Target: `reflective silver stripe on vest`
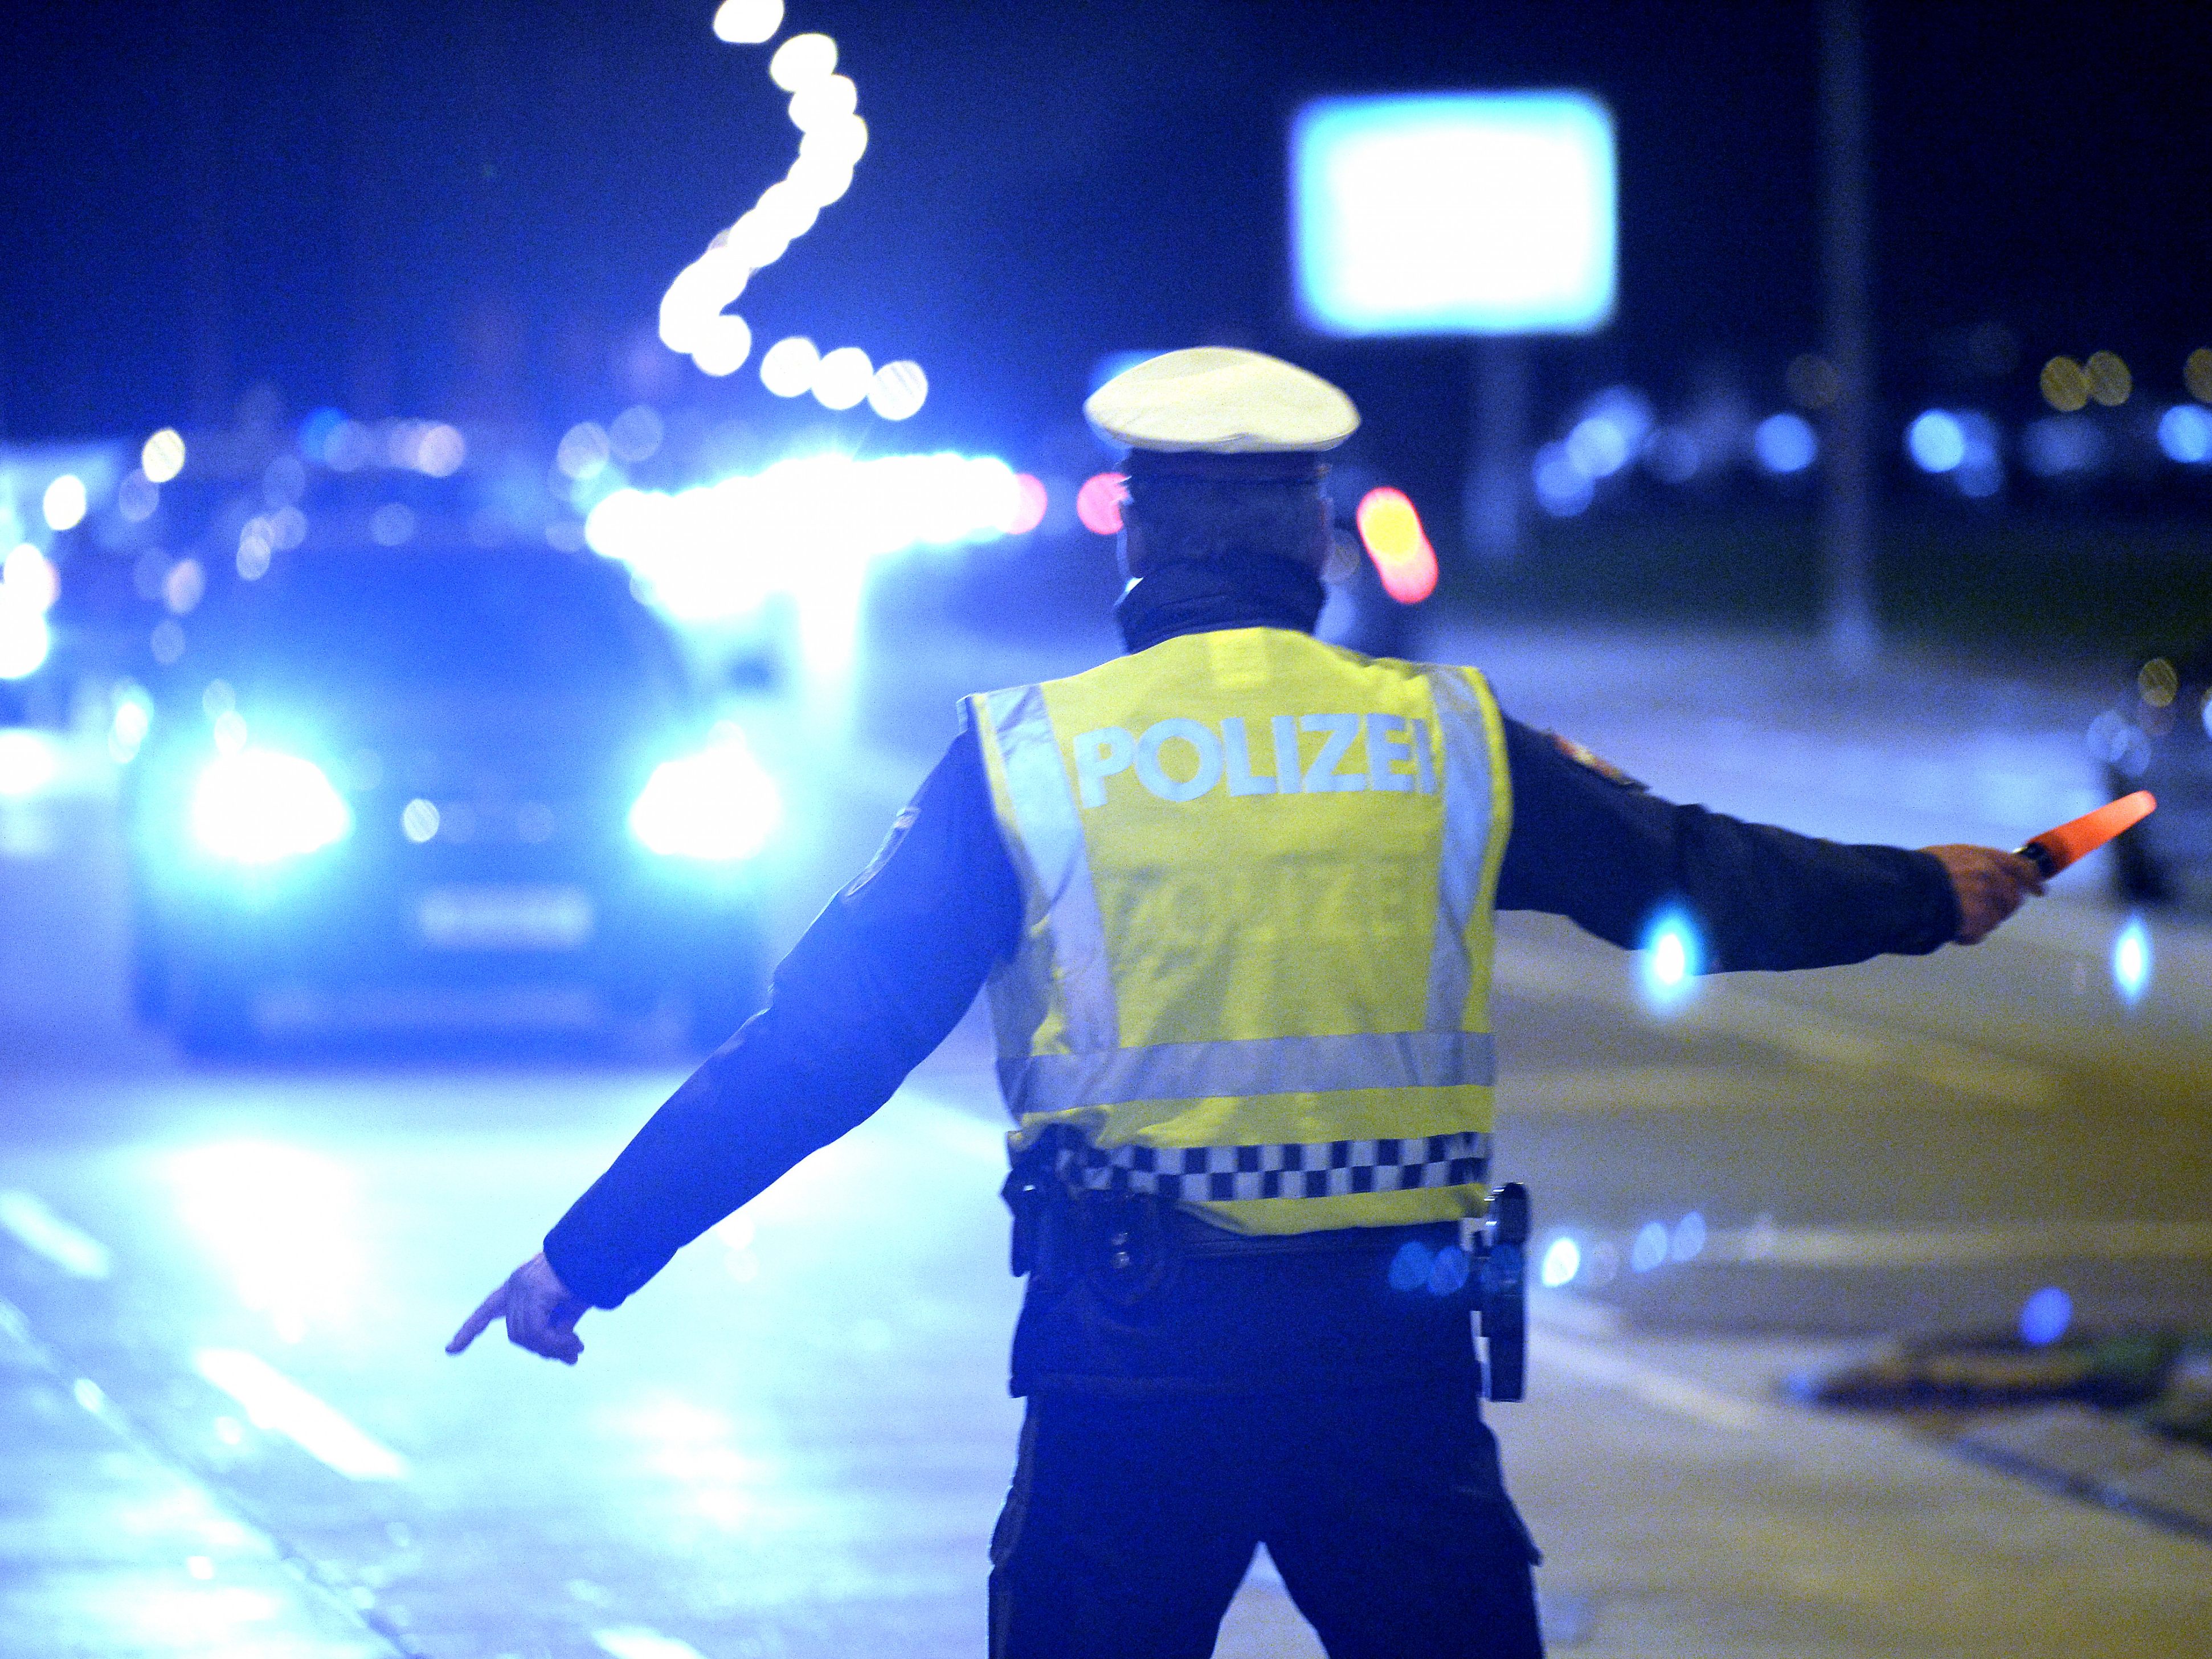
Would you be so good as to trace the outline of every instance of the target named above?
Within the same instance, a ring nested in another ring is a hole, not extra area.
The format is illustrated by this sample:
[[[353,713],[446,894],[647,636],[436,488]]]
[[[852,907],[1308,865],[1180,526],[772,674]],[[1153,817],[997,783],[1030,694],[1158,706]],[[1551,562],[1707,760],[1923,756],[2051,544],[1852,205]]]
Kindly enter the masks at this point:
[[[1428,675],[1443,745],[1442,855],[1438,876],[1438,905],[1428,977],[1425,1026],[1431,1032],[1455,1031],[1462,1025],[1474,977],[1467,939],[1480,885],[1492,814],[1491,774],[1486,726],[1477,696],[1463,673],[1441,667]]]
[[[1481,1033],[1425,1031],[1188,1042],[1001,1060],[1000,1079],[1016,1115],[1146,1101],[1230,1097],[1377,1089],[1491,1085],[1496,1074],[1491,1036]]]
[[[1062,1150],[1058,1170],[1065,1184],[1078,1190],[1151,1193],[1171,1200],[1235,1201],[1273,1198],[1310,1198],[1482,1184],[1486,1182],[1490,1137],[1477,1131],[1440,1135],[1271,1145],[1164,1149],[1133,1145],[1103,1149],[1081,1142]]]
[[[1078,1053],[1115,1048],[1120,1039],[1118,1012],[1104,934],[1076,801],[1049,719],[1042,688],[1033,684],[992,693],[987,701],[1021,839],[1040,884],[1049,917],[1053,962],[1065,1011],[1068,1046]]]

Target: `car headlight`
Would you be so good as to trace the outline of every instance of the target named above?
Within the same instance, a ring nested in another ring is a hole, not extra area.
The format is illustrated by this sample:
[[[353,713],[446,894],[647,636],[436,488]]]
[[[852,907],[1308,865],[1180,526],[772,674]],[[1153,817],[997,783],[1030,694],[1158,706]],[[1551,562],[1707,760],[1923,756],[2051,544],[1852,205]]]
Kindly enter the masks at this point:
[[[270,750],[247,749],[216,758],[200,774],[191,805],[191,824],[195,837],[203,848],[220,858],[250,865],[267,864],[311,853],[350,835],[354,822],[351,810],[319,767],[304,758]]]
[[[629,827],[637,840],[655,854],[724,863],[750,858],[763,848],[781,819],[782,803],[775,783],[738,734],[722,736],[707,750],[658,765],[628,814]]]

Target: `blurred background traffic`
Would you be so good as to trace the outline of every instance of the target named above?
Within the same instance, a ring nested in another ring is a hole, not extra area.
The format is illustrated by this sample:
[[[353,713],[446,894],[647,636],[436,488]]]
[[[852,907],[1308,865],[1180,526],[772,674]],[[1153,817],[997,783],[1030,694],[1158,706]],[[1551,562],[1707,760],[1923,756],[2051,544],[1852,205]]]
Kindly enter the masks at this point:
[[[2212,518],[2212,337],[2201,305],[2203,157],[2185,137],[2185,23],[2115,30],[2087,6],[2019,30],[1975,14],[1874,15],[1844,48],[1810,6],[1658,27],[1529,8],[1064,7],[933,17],[730,0],[704,26],[684,7],[415,9],[360,2],[278,22],[246,5],[188,7],[155,37],[119,11],[43,24],[9,71],[24,119],[0,367],[0,793],[21,804],[72,771],[112,769],[130,831],[136,1008],[208,1042],[251,1029],[264,988],[303,990],[407,955],[454,992],[574,952],[611,1008],[668,1007],[705,1035],[753,995],[760,946],[732,947],[723,978],[637,944],[672,914],[726,930],[784,815],[781,790],[748,747],[746,717],[817,729],[848,717],[869,609],[963,602],[1050,629],[1110,598],[1111,459],[1074,416],[1089,387],[1147,350],[1203,340],[1284,349],[1346,385],[1368,416],[1331,485],[1370,556],[1329,631],[1366,649],[1410,650],[1430,612],[1812,630],[1861,670],[1881,643],[2098,664],[2115,696],[2082,739],[2113,783],[2161,785],[2167,809],[2113,860],[2126,896],[2186,901],[2206,865],[2203,526]],[[1455,216],[1492,225],[1501,257],[1453,243]],[[37,842],[36,813],[10,805],[11,845]]]
[[[2201,136],[2206,25],[2184,8],[1467,4],[1202,0],[910,8],[837,0],[498,0],[462,7],[195,0],[160,12],[97,3],[21,17],[0,72],[10,118],[0,319],[0,1310],[56,1376],[297,1548],[387,1646],[434,1652],[964,1652],[981,1641],[975,1569],[1005,1468],[994,1090],[972,1019],[885,1117],[688,1254],[646,1299],[684,1316],[596,1351],[567,1392],[428,1356],[698,1054],[757,1007],[770,963],[868,854],[952,731],[957,695],[1085,667],[1112,652],[1120,479],[1078,411],[1090,389],[1152,351],[1209,343],[1273,350],[1343,385],[1365,416],[1328,483],[1354,563],[1322,629],[1355,648],[1485,664],[1509,712],[1574,737],[1671,796],[1845,839],[2011,844],[2110,795],[2148,787],[2160,810],[1977,952],[1757,986],[1690,982],[1698,941],[1677,926],[1628,961],[1538,922],[1508,921],[1501,963],[1501,1173],[1534,1185],[1544,1287],[1580,1299],[1535,1374],[1572,1433],[1521,1443],[1531,1513],[1564,1521],[1548,1613],[1555,1646],[1624,1641],[1657,1616],[1587,1539],[1578,1442],[1599,1407],[1793,1437],[1727,1393],[1759,1364],[1674,1351],[1711,1398],[1586,1346],[1593,1330],[1805,1338],[1966,1330],[2045,1358],[2118,1331],[2162,1333],[2145,1389],[2188,1371],[2212,1278],[2204,1115],[2212,1008],[2212,154]],[[2187,1567],[2062,1531],[2087,1567],[1972,1627],[2018,1653],[2099,1595],[2108,1628],[2152,1631]],[[1299,1652],[1300,1626],[1261,1572],[1223,1651]],[[1820,1651],[1979,1651],[1938,1614]],[[246,1545],[170,1542],[183,1595],[231,1584]],[[557,1491],[501,1410],[516,1387],[568,1449]],[[1760,1490],[1802,1520],[1827,1474],[1792,1467]],[[1746,1604],[1825,1595],[1787,1561]],[[1720,1613],[1682,1651],[1812,1651],[1718,1636]],[[1670,1559],[1686,1584],[1734,1548],[1711,1539]],[[91,1592],[40,1605],[106,1631]],[[860,1248],[892,1215],[907,1253]]]

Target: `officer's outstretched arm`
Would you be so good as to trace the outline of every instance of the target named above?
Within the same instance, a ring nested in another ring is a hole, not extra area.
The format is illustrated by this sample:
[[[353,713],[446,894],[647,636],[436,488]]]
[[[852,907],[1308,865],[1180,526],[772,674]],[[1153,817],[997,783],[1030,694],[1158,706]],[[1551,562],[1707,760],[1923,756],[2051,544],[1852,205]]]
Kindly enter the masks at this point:
[[[1964,945],[1977,944],[2013,915],[2030,895],[2040,895],[2045,890],[2044,877],[2031,860],[2014,853],[1969,844],[1947,844],[1920,848],[1942,863],[1956,895],[1960,921],[1954,942]]]

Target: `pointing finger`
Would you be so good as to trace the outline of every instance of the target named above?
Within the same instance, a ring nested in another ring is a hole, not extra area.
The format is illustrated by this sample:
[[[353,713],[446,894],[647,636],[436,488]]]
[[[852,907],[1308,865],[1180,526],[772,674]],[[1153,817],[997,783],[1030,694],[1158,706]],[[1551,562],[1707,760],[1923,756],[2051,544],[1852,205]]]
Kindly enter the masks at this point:
[[[507,1297],[507,1285],[502,1282],[469,1316],[447,1346],[448,1354],[458,1354],[465,1351],[491,1322],[505,1312]]]

